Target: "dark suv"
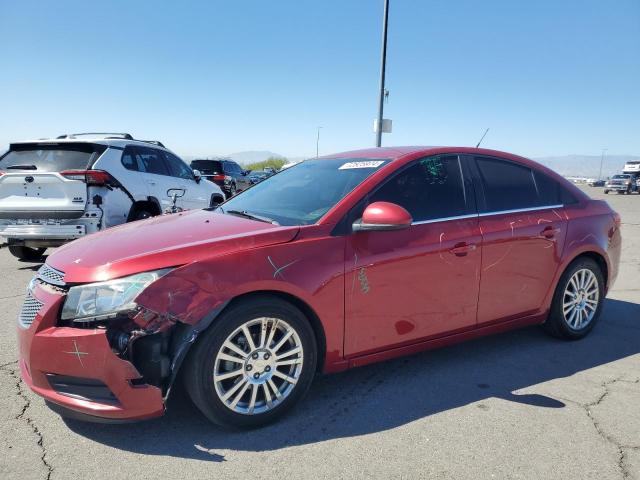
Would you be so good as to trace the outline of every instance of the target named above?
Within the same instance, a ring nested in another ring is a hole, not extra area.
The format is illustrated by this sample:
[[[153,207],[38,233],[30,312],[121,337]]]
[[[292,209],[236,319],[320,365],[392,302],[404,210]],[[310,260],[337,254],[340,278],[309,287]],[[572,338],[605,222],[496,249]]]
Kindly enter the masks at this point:
[[[246,171],[237,163],[229,159],[200,159],[191,161],[191,168],[200,171],[203,178],[207,179],[217,184],[224,192],[228,197],[233,195],[248,188],[251,184]]]

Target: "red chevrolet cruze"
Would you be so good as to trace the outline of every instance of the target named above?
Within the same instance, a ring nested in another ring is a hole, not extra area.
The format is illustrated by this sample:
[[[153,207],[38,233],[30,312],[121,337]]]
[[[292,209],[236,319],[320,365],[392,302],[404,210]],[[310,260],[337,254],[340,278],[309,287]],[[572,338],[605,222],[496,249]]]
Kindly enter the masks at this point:
[[[179,376],[194,402],[211,421],[228,426],[256,426],[274,420],[300,400],[317,372],[334,372],[518,327],[541,324],[553,335],[568,339],[580,339],[596,325],[605,296],[617,274],[621,242],[619,217],[605,202],[593,200],[552,171],[521,157],[485,149],[438,147],[367,149],[305,161],[250,188],[217,208],[170,215],[125,225],[72,242],[51,255],[31,283],[19,319],[20,364],[23,380],[58,412],[90,419],[133,420],[162,415],[172,385]]]

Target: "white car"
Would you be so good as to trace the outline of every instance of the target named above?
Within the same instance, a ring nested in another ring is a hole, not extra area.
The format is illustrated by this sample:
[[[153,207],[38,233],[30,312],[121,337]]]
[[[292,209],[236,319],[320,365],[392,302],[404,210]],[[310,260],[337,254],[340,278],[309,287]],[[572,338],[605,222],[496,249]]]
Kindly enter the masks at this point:
[[[0,157],[0,244],[5,244],[14,256],[26,260],[39,260],[47,247],[55,247],[77,238],[123,223],[158,215],[171,208],[173,202],[168,189],[184,189],[184,195],[176,199],[178,209],[193,209],[214,206],[224,201],[225,196],[216,184],[202,179],[199,172],[190,168],[184,161],[163,146],[160,142],[136,140],[129,134],[72,134],[52,139],[10,144],[9,150]]]

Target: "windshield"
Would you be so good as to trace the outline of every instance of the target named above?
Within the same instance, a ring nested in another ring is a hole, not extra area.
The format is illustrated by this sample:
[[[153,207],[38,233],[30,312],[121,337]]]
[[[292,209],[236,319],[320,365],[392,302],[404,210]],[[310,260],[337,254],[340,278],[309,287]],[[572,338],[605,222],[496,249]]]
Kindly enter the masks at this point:
[[[307,160],[267,178],[254,186],[229,200],[222,205],[222,212],[238,211],[273,219],[281,225],[305,225],[315,223],[344,197],[374,172],[387,163],[388,159],[355,159],[341,158],[335,159]]]
[[[628,179],[631,177],[628,175],[615,175],[611,178],[616,179]]]
[[[84,170],[90,167],[105,150],[107,146],[83,143],[78,144],[62,144],[54,145],[32,144],[16,144],[11,146],[10,151],[0,158],[0,170],[4,171],[19,170],[27,170],[41,172],[58,172],[66,170]]]

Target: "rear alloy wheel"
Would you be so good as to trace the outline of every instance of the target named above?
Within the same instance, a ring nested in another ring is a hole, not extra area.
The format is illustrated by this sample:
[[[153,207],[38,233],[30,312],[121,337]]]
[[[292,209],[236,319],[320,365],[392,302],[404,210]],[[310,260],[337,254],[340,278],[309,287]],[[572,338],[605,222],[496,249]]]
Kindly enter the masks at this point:
[[[9,246],[9,251],[13,256],[25,261],[41,261],[45,251],[46,251],[46,248],[33,248],[21,246]]]
[[[594,326],[601,312],[604,295],[604,282],[601,270],[595,261],[589,258],[579,258],[564,273],[556,290],[550,314],[544,327],[555,336],[568,339],[578,339],[584,337]]]
[[[266,424],[276,419],[294,405],[308,389],[314,376],[317,358],[316,345],[312,329],[304,315],[294,306],[275,298],[264,297],[250,300],[223,313],[197,343],[187,362],[185,374],[185,383],[192,400],[211,421],[224,426],[250,428]]]

